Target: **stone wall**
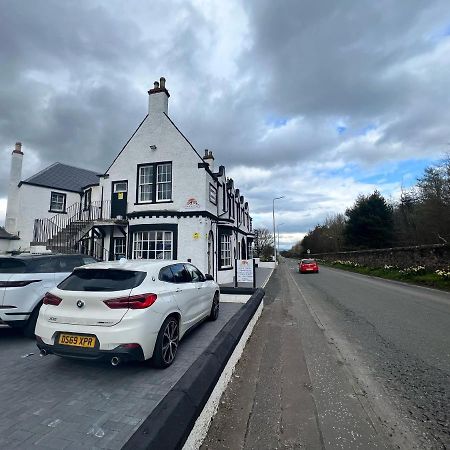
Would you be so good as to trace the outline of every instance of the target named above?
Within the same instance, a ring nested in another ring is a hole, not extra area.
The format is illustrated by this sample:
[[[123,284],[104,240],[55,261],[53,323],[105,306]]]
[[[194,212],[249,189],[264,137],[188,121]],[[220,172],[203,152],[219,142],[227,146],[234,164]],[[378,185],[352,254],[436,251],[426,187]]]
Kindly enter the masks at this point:
[[[329,262],[338,260],[351,261],[365,266],[374,268],[389,265],[396,266],[400,268],[404,268],[421,265],[431,270],[446,268],[450,266],[450,244],[437,244],[430,245],[369,250],[316,254],[309,256]]]

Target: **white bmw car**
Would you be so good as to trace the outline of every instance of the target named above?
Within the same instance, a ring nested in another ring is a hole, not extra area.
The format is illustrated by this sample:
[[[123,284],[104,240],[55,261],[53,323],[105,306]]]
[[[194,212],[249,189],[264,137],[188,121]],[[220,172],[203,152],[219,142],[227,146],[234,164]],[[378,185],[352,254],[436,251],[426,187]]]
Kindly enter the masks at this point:
[[[219,313],[219,286],[210,275],[204,275],[194,266],[188,262],[161,260],[154,261],[140,260],[96,263],[76,269],[63,281],[45,295],[35,329],[37,344],[43,356],[50,353],[61,356],[88,359],[109,359],[114,366],[126,360],[146,360],[152,358],[156,367],[164,368],[172,364],[177,352],[179,341],[190,328],[207,318],[216,320]]]

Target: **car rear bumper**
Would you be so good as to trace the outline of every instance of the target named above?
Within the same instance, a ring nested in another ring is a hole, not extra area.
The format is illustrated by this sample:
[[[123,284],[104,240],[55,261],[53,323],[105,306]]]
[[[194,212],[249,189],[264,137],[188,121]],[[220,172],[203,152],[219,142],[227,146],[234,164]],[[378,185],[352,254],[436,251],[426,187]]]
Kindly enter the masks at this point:
[[[130,361],[143,361],[145,360],[143,351],[141,347],[126,348],[121,346],[119,346],[111,350],[88,349],[55,344],[55,345],[46,344],[39,336],[36,336],[37,342],[36,341],[37,346],[41,351],[43,350],[48,354],[54,354],[59,356],[77,359],[103,361],[110,361],[114,357],[120,358],[118,359],[123,362]]]
[[[66,356],[74,355],[74,357],[90,359],[101,359],[103,354],[111,356],[114,352],[118,352],[122,345],[129,344],[139,344],[143,353],[144,359],[148,359],[152,357],[158,333],[149,330],[159,330],[161,318],[157,316],[152,317],[155,322],[153,325],[150,321],[145,321],[124,318],[121,322],[113,326],[87,326],[49,322],[44,319],[40,315],[36,325],[35,334],[43,343],[48,346],[52,353],[58,354]],[[95,336],[96,340],[96,347],[92,349],[90,348],[80,348],[67,345],[58,344],[58,338],[61,333],[80,335]]]
[[[29,318],[31,313],[32,312],[22,311],[14,306],[9,307],[11,308],[5,307],[0,308],[0,322],[6,323],[12,326],[20,326],[21,322],[24,325]]]

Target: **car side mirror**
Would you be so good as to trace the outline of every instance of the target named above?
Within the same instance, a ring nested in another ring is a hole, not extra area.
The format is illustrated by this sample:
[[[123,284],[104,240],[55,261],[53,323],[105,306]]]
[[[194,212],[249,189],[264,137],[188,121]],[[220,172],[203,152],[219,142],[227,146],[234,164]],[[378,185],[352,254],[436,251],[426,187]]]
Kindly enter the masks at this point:
[[[214,279],[212,275],[210,274],[205,274],[205,280],[208,281],[214,281]]]

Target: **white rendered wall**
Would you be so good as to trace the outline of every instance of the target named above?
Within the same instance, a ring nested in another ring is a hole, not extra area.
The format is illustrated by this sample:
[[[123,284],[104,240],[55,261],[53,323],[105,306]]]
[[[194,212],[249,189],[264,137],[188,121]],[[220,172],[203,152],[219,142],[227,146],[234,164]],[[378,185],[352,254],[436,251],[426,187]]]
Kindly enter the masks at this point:
[[[206,172],[203,168],[198,169],[198,163],[202,162],[201,158],[195,153],[186,141],[171,123],[167,117],[163,115],[158,116],[154,115],[147,117],[141,127],[130,141],[125,149],[119,156],[108,172],[109,177],[101,181],[104,187],[104,200],[111,199],[111,183],[120,180],[128,180],[128,201],[127,212],[151,210],[169,210],[186,211],[205,210],[206,204],[205,194]],[[135,205],[136,199],[137,165],[141,164],[168,161],[172,162],[172,203],[150,203]],[[187,203],[190,198],[195,198],[198,204],[196,208],[188,207]],[[156,150],[151,150],[149,145],[156,145]]]
[[[18,240],[0,239],[0,254],[4,254],[7,252],[17,249],[19,241]]]

